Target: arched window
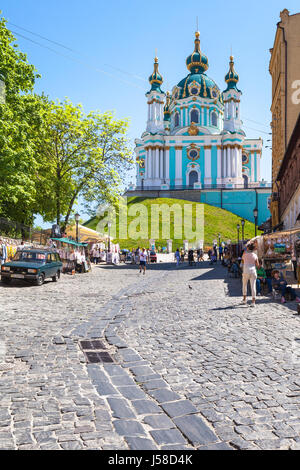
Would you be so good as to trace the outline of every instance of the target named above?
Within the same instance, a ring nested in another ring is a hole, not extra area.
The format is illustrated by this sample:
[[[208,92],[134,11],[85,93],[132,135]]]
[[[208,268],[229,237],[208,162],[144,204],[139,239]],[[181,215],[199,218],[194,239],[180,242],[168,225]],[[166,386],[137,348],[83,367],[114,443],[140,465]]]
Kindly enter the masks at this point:
[[[178,127],[180,122],[179,113],[177,112],[176,111],[174,119],[174,123],[175,127]]]
[[[192,187],[194,186],[194,183],[198,182],[198,175],[197,171],[191,171],[189,174],[189,186]]]
[[[198,110],[194,109],[191,111],[190,118],[192,124],[192,122],[196,123],[199,123],[199,114]]]
[[[212,126],[213,126],[217,127],[217,123],[218,119],[217,115],[214,111],[211,116],[211,118]]]
[[[249,180],[248,176],[245,174],[243,175],[244,183],[244,188],[248,188]]]

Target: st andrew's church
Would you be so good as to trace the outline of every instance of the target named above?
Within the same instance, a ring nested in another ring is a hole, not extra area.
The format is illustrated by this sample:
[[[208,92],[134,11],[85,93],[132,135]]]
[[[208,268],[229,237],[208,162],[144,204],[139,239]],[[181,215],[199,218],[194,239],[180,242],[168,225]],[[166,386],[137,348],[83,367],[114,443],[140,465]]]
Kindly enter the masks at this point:
[[[247,139],[242,126],[240,107],[242,93],[238,87],[239,77],[235,70],[233,57],[230,57],[229,70],[225,77],[226,89],[222,93],[216,83],[205,74],[209,67],[208,59],[202,52],[200,46],[200,33],[196,31],[194,51],[186,58],[186,64],[189,74],[173,87],[172,94],[162,91],[163,78],[159,71],[158,59],[155,57],[153,74],[149,77],[151,88],[146,94],[148,109],[148,116],[146,129],[140,139],[136,139],[137,181],[135,187],[129,188],[135,191],[172,191],[198,189],[201,194],[200,202],[206,202],[220,207],[218,194],[221,189],[231,189],[230,207],[223,207],[251,220],[253,208],[261,209],[259,218],[261,222],[269,217],[267,200],[270,194],[260,176],[260,165],[263,143],[262,139]],[[255,201],[251,195],[252,202],[245,213],[241,208],[233,208],[232,203],[239,204],[239,200],[244,198],[243,193],[252,189],[263,188],[259,192],[263,197],[258,198],[256,189]]]

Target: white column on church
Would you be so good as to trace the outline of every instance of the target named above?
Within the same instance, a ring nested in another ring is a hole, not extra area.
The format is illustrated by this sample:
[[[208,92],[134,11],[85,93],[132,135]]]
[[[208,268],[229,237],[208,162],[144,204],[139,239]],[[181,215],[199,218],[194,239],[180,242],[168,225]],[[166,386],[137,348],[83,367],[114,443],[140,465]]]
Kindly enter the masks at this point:
[[[180,146],[175,146],[175,152],[176,150],[175,159],[175,185],[178,186],[182,185],[182,147]]]
[[[190,125],[188,123],[188,108],[189,107],[185,106],[185,126],[186,126]]]
[[[152,160],[153,160],[152,156],[153,152],[151,146],[148,151],[149,152],[149,156],[148,171],[148,175],[149,179],[152,179],[153,178],[153,174],[152,170],[153,166]]]
[[[160,167],[160,179],[163,179],[164,178],[164,174],[162,173],[164,173],[163,169],[164,171],[163,158],[164,154],[163,149],[160,149],[159,151]]]
[[[255,166],[254,159],[254,153],[255,152],[251,151],[251,182],[254,182],[255,178],[255,168],[254,164]]]
[[[217,145],[217,183],[218,185],[221,181],[222,175],[222,147],[219,145]]]
[[[147,147],[146,151],[145,162],[145,179],[148,179],[148,160],[149,156],[148,152],[149,152]]]
[[[201,106],[201,126],[204,126],[204,108],[205,107]]]
[[[236,152],[236,148],[234,147],[235,148],[231,149],[232,168],[232,177],[235,178],[236,178],[237,172],[237,163]]]
[[[207,124],[205,125],[209,126],[210,125],[209,120],[209,107],[206,107],[206,122]]]
[[[257,155],[257,180],[259,183],[261,178],[260,175],[260,166],[261,154],[258,150]]]
[[[227,177],[230,178],[231,178],[232,175],[231,170],[231,149],[229,145],[227,147]]]
[[[237,176],[241,183],[242,183],[242,148],[239,146],[237,146],[237,155],[238,167],[238,171]]]
[[[205,155],[205,176],[204,180],[206,184],[211,184],[211,145],[206,145],[205,147],[204,145]]]
[[[159,148],[157,147],[156,146],[155,151],[155,179],[158,179],[159,177]]]
[[[169,178],[169,171],[170,155],[170,147],[165,147],[165,178],[168,182]]]

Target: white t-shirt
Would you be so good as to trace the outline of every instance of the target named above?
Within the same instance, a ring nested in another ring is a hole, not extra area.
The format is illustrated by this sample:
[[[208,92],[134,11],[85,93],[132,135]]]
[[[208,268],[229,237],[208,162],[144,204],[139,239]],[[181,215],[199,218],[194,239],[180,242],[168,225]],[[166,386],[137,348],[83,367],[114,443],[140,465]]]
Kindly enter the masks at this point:
[[[258,260],[258,258],[256,254],[255,253],[246,251],[243,255],[243,258],[242,258],[244,262],[243,265],[243,272],[246,274],[255,274],[256,276],[256,263]]]
[[[140,261],[147,261],[147,252],[145,251],[146,252],[141,252],[140,255]]]

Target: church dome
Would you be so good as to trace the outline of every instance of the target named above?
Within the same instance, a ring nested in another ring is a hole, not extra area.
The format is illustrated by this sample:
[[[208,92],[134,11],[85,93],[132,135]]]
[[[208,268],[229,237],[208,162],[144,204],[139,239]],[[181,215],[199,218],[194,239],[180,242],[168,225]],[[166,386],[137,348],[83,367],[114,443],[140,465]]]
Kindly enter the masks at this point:
[[[191,96],[195,97],[210,98],[216,100],[221,100],[221,95],[220,90],[216,83],[210,78],[203,73],[190,73],[189,75],[179,82],[174,92],[175,94],[174,98],[179,99],[186,98]]]
[[[150,75],[149,80],[149,81],[151,85],[151,91],[156,90],[160,92],[161,92],[160,86],[161,86],[163,82],[163,78],[161,74],[159,73],[158,68],[158,59],[159,58],[155,57],[154,62],[154,70],[152,74]]]
[[[173,90],[173,99],[183,99],[191,96],[195,97],[210,98],[216,100],[222,101],[222,96],[219,88],[215,82],[204,73],[208,68],[208,58],[200,51],[200,41],[199,37],[200,33],[196,31],[195,48],[194,52],[186,59],[186,64],[190,74],[178,83],[178,84]]]
[[[233,56],[230,56],[230,61],[229,65],[230,69],[226,76],[225,77],[225,81],[227,84],[227,91],[230,89],[235,89],[237,90],[236,84],[237,84],[239,80],[239,76],[236,72],[234,68],[234,65]]]
[[[187,67],[190,72],[193,73],[200,73],[205,72],[208,68],[209,67],[208,62],[208,58],[203,54],[202,53],[200,49],[200,38],[199,40],[200,33],[196,31],[195,36],[196,36],[195,43],[195,48],[193,53],[187,57],[186,62]]]

